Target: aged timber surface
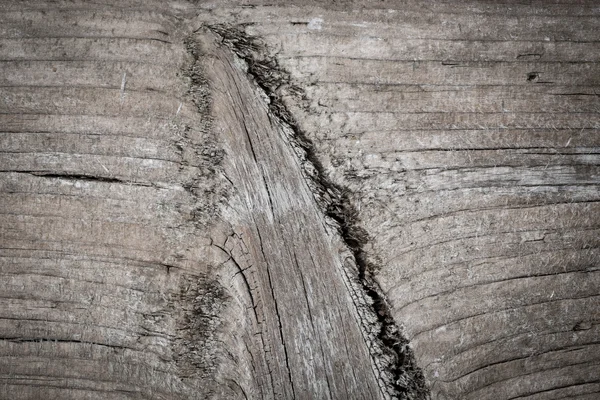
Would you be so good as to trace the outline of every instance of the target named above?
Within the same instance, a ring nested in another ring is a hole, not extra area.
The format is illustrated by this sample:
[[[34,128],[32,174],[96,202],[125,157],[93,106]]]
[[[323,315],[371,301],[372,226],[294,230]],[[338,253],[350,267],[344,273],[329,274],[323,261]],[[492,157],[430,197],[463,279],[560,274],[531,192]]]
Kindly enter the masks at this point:
[[[193,66],[177,28],[181,17],[170,5],[147,1],[145,5],[122,2],[100,6],[82,2],[3,2],[0,6],[0,399],[188,399],[214,392],[215,324],[209,324],[223,308],[223,289],[217,284],[209,252],[211,240],[196,209],[213,211],[223,190],[213,172],[215,145],[203,130],[207,116],[200,114],[182,77]]]
[[[600,394],[600,113],[600,10],[596,1],[393,1],[105,1],[0,1],[0,399],[141,399],[384,398],[393,392],[389,363],[381,354],[369,297],[365,298],[353,255],[317,203],[318,196],[306,174],[306,157],[294,143],[293,132],[268,112],[271,99],[258,88],[244,63],[203,28],[216,25],[263,44],[252,56],[289,73],[289,81],[273,89],[303,134],[309,138],[326,179],[345,192],[370,240],[363,248],[374,277],[391,306],[391,314],[409,340],[435,399],[596,399]]]
[[[228,211],[232,232],[219,247],[231,255],[232,271],[245,299],[249,324],[247,335],[249,352],[254,361],[251,373],[257,389],[247,392],[251,398],[313,398],[328,399],[355,398],[360,399],[387,398],[394,394],[387,386],[385,371],[378,370],[385,362],[371,358],[377,346],[369,325],[374,318],[369,312],[365,297],[356,281],[356,269],[352,255],[337,236],[319,208],[302,171],[298,157],[286,136],[293,133],[268,112],[266,97],[249,79],[240,61],[210,33],[200,37],[207,80],[211,81],[213,129],[223,141],[226,154],[223,169],[237,191],[230,200],[231,207]]]
[[[2,285],[0,325],[0,398],[21,399],[44,398],[145,398],[358,399],[397,398],[397,358],[378,337],[382,328],[360,280],[354,255],[339,236],[337,222],[324,216],[305,170],[310,168],[301,148],[292,143],[293,130],[268,112],[268,98],[246,71],[243,62],[206,30],[191,36],[193,8],[131,2],[121,6],[98,7],[75,3],[3,5],[2,22],[1,180]]]
[[[370,260],[376,269],[376,279],[384,289],[397,322],[403,325],[429,382],[434,399],[591,399],[599,397],[600,333],[600,251],[600,174],[599,19],[597,3],[497,2],[472,1],[455,3],[409,1],[372,3],[353,2],[299,11],[281,3],[252,9],[236,8],[230,23],[244,23],[246,33],[262,39],[283,68],[292,74],[292,84],[304,88],[307,100],[287,99],[296,120],[313,142],[330,179],[352,192],[363,226],[371,236]],[[225,18],[233,13],[225,6],[210,11]]]

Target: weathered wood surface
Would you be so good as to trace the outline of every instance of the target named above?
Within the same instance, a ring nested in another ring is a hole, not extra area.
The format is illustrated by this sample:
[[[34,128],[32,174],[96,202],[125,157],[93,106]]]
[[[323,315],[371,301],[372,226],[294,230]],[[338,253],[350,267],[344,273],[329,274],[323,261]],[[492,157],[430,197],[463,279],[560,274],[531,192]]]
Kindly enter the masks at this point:
[[[381,326],[360,280],[354,256],[337,232],[336,222],[326,217],[311,188],[302,148],[292,144],[293,130],[268,112],[266,96],[245,71],[242,62],[210,32],[192,35],[192,8],[149,11],[148,7],[91,9],[82,4],[30,4],[28,8],[6,5],[3,11],[2,152],[2,303],[2,398],[301,398],[397,398],[394,365],[399,362],[378,337]]]
[[[308,97],[308,105],[291,98],[287,101],[301,127],[315,142],[318,155],[333,181],[352,191],[364,228],[371,236],[370,260],[377,270],[376,277],[391,303],[394,319],[403,325],[430,384],[434,398],[463,399],[511,398],[597,398],[600,388],[598,373],[600,360],[598,242],[600,224],[599,157],[599,11],[596,4],[494,3],[471,1],[458,4],[410,2],[357,9],[304,11],[282,6],[236,10],[235,23],[247,23],[246,31],[263,39]]]
[[[435,399],[594,399],[600,394],[599,262],[600,28],[597,2],[470,2],[251,2],[116,2],[111,6],[84,2],[2,2],[0,12],[0,398],[150,399],[229,398],[384,398],[393,393],[388,356],[353,253],[324,210],[325,201],[295,136],[299,131],[313,141],[315,154],[332,188],[343,187],[357,209],[359,222],[371,238],[363,250],[397,324],[403,326]],[[273,115],[252,71],[211,33],[198,27],[218,24],[246,37],[255,36],[265,45],[253,55],[275,61],[292,76],[272,93],[282,99],[297,125],[290,128]]]
[[[217,259],[210,256],[210,235],[198,217],[217,207],[210,193],[217,197],[223,190],[209,169],[215,167],[211,155],[217,149],[203,130],[205,116],[199,114],[182,76],[192,63],[179,33],[176,13],[155,3],[136,11],[116,6],[90,6],[84,3],[1,2],[0,7],[0,96],[0,243],[0,399],[188,399],[213,392],[213,359],[222,356],[206,350],[216,349],[214,333],[222,305],[222,292],[211,269]]]
[[[275,399],[280,398],[358,399],[391,398],[396,395],[390,383],[394,378],[389,371],[389,361],[377,338],[376,317],[360,283],[353,255],[338,236],[333,221],[328,221],[319,207],[301,165],[301,149],[294,149],[290,143],[294,132],[269,112],[265,95],[256,83],[251,82],[239,59],[213,34],[206,32],[199,37],[206,79],[210,82],[212,98],[213,131],[222,141],[226,155],[223,170],[235,189],[226,218],[231,224],[231,233],[217,246],[231,257],[231,280],[236,280],[240,299],[244,300],[248,323],[243,339],[252,362],[246,395],[251,398]]]

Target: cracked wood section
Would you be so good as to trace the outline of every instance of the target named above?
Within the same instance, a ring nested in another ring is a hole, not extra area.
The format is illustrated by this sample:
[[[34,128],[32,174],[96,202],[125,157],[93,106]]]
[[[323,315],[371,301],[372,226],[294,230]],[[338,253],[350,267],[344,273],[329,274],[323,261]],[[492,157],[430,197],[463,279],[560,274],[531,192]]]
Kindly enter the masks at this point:
[[[488,2],[473,0],[460,2],[391,1],[372,3],[349,1],[329,8],[309,7],[298,10],[276,1],[257,8],[216,7],[210,12],[233,23],[247,23],[246,32],[261,38],[308,96],[303,102],[287,98],[298,124],[315,143],[317,153],[332,180],[352,191],[364,228],[372,236],[369,259],[379,269],[375,277],[385,291],[398,324],[402,324],[430,383],[434,399],[518,399],[595,398],[599,397],[600,285],[600,129],[599,65],[600,43],[597,2]]]
[[[325,220],[303,175],[299,159],[289,142],[291,132],[268,113],[266,98],[245,73],[242,62],[226,48],[217,46],[212,35],[204,34],[202,38],[207,77],[212,82],[214,130],[223,139],[226,153],[235,156],[226,158],[224,170],[237,192],[230,200],[231,207],[227,212],[234,233],[218,247],[231,256],[236,266],[232,279],[242,280],[240,297],[245,297],[251,333],[247,345],[254,361],[252,375],[259,388],[247,392],[250,398],[270,398],[367,399],[389,398],[387,385],[371,358],[373,338],[365,334],[367,312],[358,289],[350,276],[356,273],[352,256]]]
[[[599,397],[600,331],[600,227],[599,10],[597,0],[571,2],[469,0],[460,2],[392,1],[262,1],[174,2],[135,0],[104,2],[23,0],[0,2],[0,298],[0,398],[140,399],[251,398],[384,398],[385,374],[374,361],[368,304],[351,277],[356,272],[350,254],[316,206],[284,127],[268,117],[266,102],[228,52],[213,47],[212,59],[201,61],[185,53],[184,37],[202,23],[245,24],[246,33],[259,36],[307,97],[283,97],[333,182],[347,188],[371,241],[365,252],[390,303],[393,316],[404,328],[436,399],[595,399]],[[215,87],[215,128],[227,145],[223,177],[216,162],[221,155],[210,132],[193,66],[202,62]],[[233,193],[219,218],[217,203],[229,192]]]

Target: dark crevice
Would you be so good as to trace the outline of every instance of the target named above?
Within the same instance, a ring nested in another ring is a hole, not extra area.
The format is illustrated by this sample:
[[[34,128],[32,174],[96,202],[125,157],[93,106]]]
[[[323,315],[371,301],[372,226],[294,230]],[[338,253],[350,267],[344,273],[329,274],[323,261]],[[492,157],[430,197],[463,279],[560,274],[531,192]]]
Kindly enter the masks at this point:
[[[165,268],[166,270],[167,275],[170,275],[172,269],[173,270],[181,270],[181,267],[170,264],[164,263],[159,263],[157,264]]]
[[[595,93],[575,92],[573,93],[551,93],[552,95],[561,96],[589,96],[600,97],[600,94],[596,93]]]
[[[543,55],[544,54],[534,53],[526,53],[524,54],[518,54],[516,58],[519,59],[525,58],[528,60],[532,60],[530,59],[536,60],[540,59]]]
[[[56,178],[66,180],[95,182],[118,183],[145,186],[149,186],[151,185],[139,182],[127,181],[122,179],[111,177],[107,177],[88,174],[81,174],[59,173],[55,172],[35,171],[12,171],[19,173],[24,173],[36,176],[48,178]]]
[[[299,155],[307,166],[304,172],[312,181],[312,188],[319,204],[328,218],[334,221],[340,235],[347,246],[351,250],[358,268],[358,279],[363,291],[371,300],[374,313],[378,320],[379,331],[377,337],[387,355],[392,361],[388,363],[387,368],[392,375],[392,381],[388,383],[393,391],[402,398],[411,399],[425,399],[430,397],[421,369],[417,367],[413,353],[408,344],[408,340],[402,335],[392,316],[390,308],[378,284],[373,277],[373,273],[378,267],[367,260],[367,255],[364,249],[369,240],[368,234],[359,224],[358,213],[351,199],[351,191],[329,179],[312,142],[296,121],[285,104],[283,96],[290,96],[302,106],[307,100],[303,90],[292,84],[290,75],[280,67],[275,57],[269,55],[268,49],[258,38],[250,36],[245,32],[246,24],[236,26],[220,25],[212,25],[206,27],[218,35],[223,43],[247,64],[247,72],[268,97],[270,116],[292,131],[291,141],[303,151]]]
[[[94,342],[78,340],[68,339],[41,338],[34,338],[14,337],[9,338],[0,338],[1,341],[6,341],[14,343],[65,343],[78,344],[100,346],[107,347],[119,350],[129,349],[129,347],[114,345],[103,343]]]

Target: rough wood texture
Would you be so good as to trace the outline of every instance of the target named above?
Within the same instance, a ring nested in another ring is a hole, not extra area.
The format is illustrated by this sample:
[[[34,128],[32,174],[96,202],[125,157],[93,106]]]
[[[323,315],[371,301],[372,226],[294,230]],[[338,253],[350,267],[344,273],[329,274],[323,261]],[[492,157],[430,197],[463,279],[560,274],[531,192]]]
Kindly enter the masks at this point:
[[[395,394],[390,388],[389,361],[374,353],[382,345],[377,343],[376,318],[357,278],[353,256],[336,234],[335,228],[321,212],[305,178],[297,155],[289,142],[293,132],[268,112],[267,104],[258,86],[252,84],[231,51],[219,43],[215,35],[205,34],[201,39],[206,75],[213,93],[214,132],[223,140],[227,157],[223,167],[237,193],[230,199],[232,232],[219,247],[229,255],[236,268],[231,279],[242,280],[240,297],[245,299],[249,322],[247,344],[252,361],[251,381],[255,387],[245,393],[252,398],[365,398],[389,398]]]
[[[177,30],[179,21],[174,10],[160,10],[156,4],[148,4],[146,9],[132,10],[106,6],[95,8],[82,3],[3,2],[0,8],[0,85],[0,187],[1,287],[0,312],[0,399],[187,399],[213,391],[214,360],[223,356],[212,351],[225,296],[212,271],[219,256],[211,257],[210,234],[202,225],[224,191],[213,171],[218,150],[205,127],[206,116],[199,113],[182,75],[189,75],[193,63]]]
[[[598,397],[599,332],[599,169],[598,10],[593,2],[571,6],[564,4],[503,4],[472,1],[456,4],[409,2],[359,10],[312,10],[308,13],[277,6],[237,10],[234,23],[246,23],[246,33],[263,38],[279,62],[292,74],[294,85],[304,88],[308,100],[286,99],[300,127],[311,137],[330,178],[352,192],[363,226],[372,237],[369,258],[390,303],[395,320],[402,324],[430,384],[434,398],[463,399],[510,398],[556,399]]]
[[[385,332],[401,325],[435,399],[591,399],[600,396],[599,206],[600,12],[595,1],[562,3],[378,1],[154,2],[132,0],[108,5],[83,2],[3,2],[0,6],[0,358],[0,398],[142,399],[385,398],[400,396],[418,398],[418,376],[404,339]]]

